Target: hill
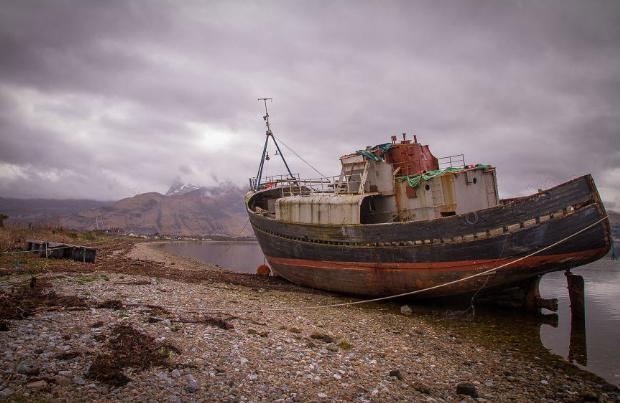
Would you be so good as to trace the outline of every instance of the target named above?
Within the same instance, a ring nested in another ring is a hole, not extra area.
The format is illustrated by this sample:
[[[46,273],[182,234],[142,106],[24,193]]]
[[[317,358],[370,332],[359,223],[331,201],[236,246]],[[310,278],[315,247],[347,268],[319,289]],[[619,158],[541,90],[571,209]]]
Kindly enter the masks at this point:
[[[230,183],[225,183],[215,187],[197,187],[191,191],[174,193],[166,195],[154,192],[141,194],[114,202],[81,201],[75,200],[38,200],[0,199],[0,211],[10,216],[6,223],[54,225],[80,230],[105,229],[119,229],[124,232],[140,234],[161,234],[191,236],[196,235],[225,235],[230,236],[251,235],[251,229],[247,224],[247,216],[245,212],[243,201],[244,190]]]
[[[67,215],[76,214],[83,210],[106,206],[114,202],[108,202],[91,200],[71,199],[24,199],[0,198],[0,212],[9,216],[7,223],[11,223],[23,225],[33,224],[34,225],[59,225],[59,218]]]

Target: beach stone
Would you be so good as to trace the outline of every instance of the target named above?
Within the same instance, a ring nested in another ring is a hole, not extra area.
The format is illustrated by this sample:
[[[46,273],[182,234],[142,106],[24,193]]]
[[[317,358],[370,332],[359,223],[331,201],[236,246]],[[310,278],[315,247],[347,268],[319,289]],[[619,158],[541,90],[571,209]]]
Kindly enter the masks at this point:
[[[35,375],[39,374],[40,370],[38,366],[31,361],[29,360],[23,360],[18,364],[16,369],[18,373],[26,375]]]
[[[401,314],[408,316],[410,316],[413,312],[410,306],[406,305],[402,305],[400,309]]]
[[[581,397],[584,402],[598,402],[599,400],[599,395],[593,391],[587,390],[581,393]]]
[[[187,374],[185,377],[187,384],[185,388],[188,392],[193,393],[197,391],[198,389],[198,384],[196,380],[191,374]]]
[[[14,390],[10,388],[6,388],[1,390],[0,391],[0,398],[6,398],[14,394]]]
[[[40,381],[29,382],[31,383],[26,384],[26,388],[33,389],[42,389],[48,386],[47,382],[43,380],[38,380]]]
[[[73,377],[73,383],[77,384],[78,385],[85,385],[86,382],[85,381],[83,377],[77,375]]]
[[[156,376],[160,382],[164,383],[165,385],[169,387],[174,385],[174,380],[168,376],[168,374],[164,372],[160,372],[156,374]]]
[[[400,371],[401,370],[395,369],[397,370],[392,370],[389,372],[389,376],[397,378],[399,380],[403,380],[403,377]]]
[[[72,380],[69,377],[61,375],[56,375],[54,378],[54,382],[58,385],[65,386],[71,384]]]
[[[427,394],[431,394],[431,388],[427,385],[424,383],[418,381],[413,384],[413,388],[419,392],[422,393]]]
[[[177,369],[174,369],[170,374],[172,378],[179,378],[181,376],[181,372]]]
[[[457,385],[456,392],[458,394],[466,395],[471,397],[473,398],[477,398],[478,396],[477,389],[476,391],[475,385],[469,382],[462,382]]]

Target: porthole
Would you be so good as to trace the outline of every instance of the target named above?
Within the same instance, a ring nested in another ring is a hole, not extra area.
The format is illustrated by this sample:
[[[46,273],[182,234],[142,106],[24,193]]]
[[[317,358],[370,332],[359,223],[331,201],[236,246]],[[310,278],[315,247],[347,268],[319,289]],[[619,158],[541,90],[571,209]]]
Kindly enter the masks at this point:
[[[430,190],[430,188],[429,184],[426,184],[425,186],[425,190],[428,191]]]

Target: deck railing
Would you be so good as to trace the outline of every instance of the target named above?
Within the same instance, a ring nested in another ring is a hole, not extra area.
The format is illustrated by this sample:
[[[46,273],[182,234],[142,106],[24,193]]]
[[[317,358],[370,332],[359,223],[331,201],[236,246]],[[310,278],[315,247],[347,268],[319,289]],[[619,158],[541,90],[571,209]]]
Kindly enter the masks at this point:
[[[443,157],[438,158],[439,168],[443,169],[451,167],[454,168],[464,168],[465,166],[464,154],[459,154],[455,155]]]
[[[293,178],[289,175],[281,175],[267,176],[261,181],[259,190],[263,190],[273,188],[278,188],[289,195],[298,194],[325,193],[333,193],[337,182],[338,176],[329,178],[301,179],[299,174],[293,174]],[[249,178],[250,189],[256,189],[256,178]]]
[[[366,181],[367,166],[360,172],[342,173],[336,176],[311,179],[301,179],[298,173],[292,175],[280,175],[268,176],[262,179],[258,190],[263,190],[273,188],[280,188],[285,193],[289,195],[306,195],[316,193],[354,194],[363,192],[362,183]],[[439,169],[451,168],[465,168],[464,154],[455,155],[438,158]],[[249,178],[250,189],[256,190],[257,181],[256,178]]]

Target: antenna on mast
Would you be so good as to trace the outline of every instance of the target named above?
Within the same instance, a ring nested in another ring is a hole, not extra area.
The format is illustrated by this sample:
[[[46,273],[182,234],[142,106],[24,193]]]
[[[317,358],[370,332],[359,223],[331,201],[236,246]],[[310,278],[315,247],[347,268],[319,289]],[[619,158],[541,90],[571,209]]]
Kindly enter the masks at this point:
[[[272,139],[277,149],[276,154],[280,156],[285,165],[289,175],[294,180],[295,178],[290,169],[278,144],[273,134],[270,126],[268,109],[267,106],[267,102],[268,100],[272,102],[272,98],[259,98],[256,100],[264,102],[265,110],[265,115],[263,116],[266,126],[266,137],[262,155],[261,160],[256,178],[254,186],[255,191],[259,190],[261,182],[262,173],[265,160],[269,160],[267,149],[268,143],[270,137]]]
[[[264,102],[265,110],[265,116],[264,114],[263,118],[265,121],[267,130],[266,131],[266,135],[272,135],[272,134],[269,121],[269,115],[267,105],[267,100],[271,101],[272,103],[272,98],[258,98],[258,101],[262,101]]]

